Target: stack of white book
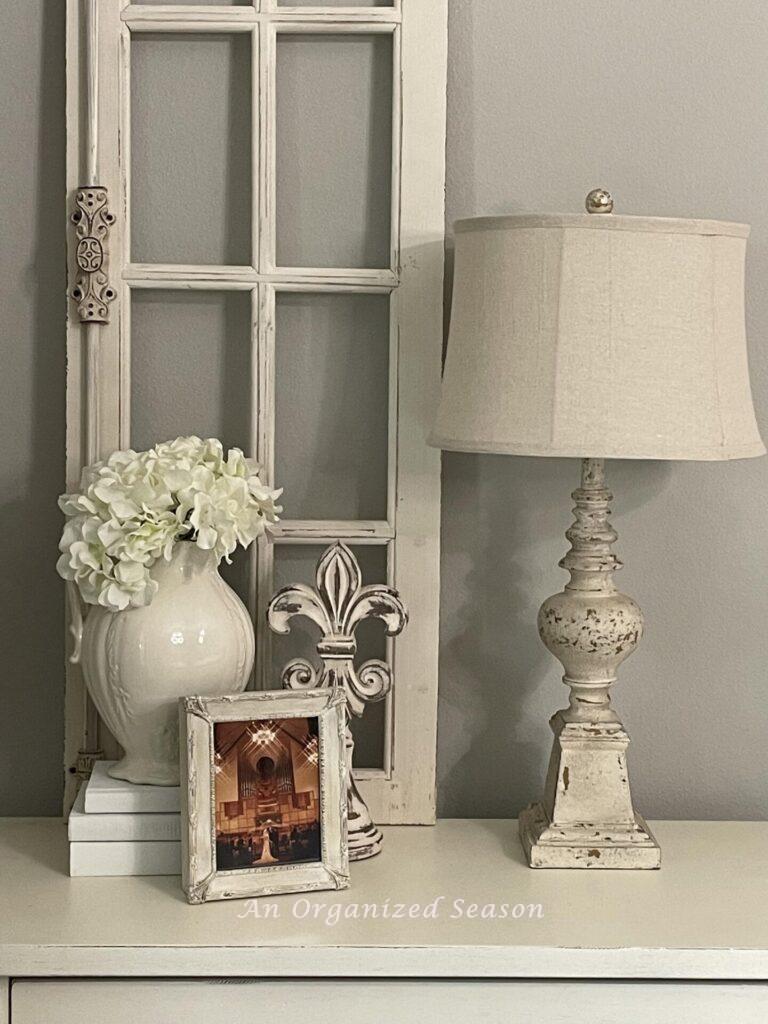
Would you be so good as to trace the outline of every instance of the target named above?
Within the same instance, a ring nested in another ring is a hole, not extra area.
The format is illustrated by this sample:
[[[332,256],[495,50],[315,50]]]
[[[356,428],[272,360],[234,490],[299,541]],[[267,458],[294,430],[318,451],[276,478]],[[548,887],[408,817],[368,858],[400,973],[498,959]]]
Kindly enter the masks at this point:
[[[81,788],[69,816],[70,876],[161,875],[179,874],[181,870],[179,788],[135,784],[113,778],[106,773],[112,762],[96,762],[90,779]]]

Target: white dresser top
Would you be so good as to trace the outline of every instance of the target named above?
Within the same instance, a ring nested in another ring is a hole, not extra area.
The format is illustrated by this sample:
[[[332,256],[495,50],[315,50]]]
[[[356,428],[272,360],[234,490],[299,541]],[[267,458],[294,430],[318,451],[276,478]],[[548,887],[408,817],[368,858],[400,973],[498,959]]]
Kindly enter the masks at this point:
[[[352,865],[352,887],[345,891],[188,906],[176,877],[112,878],[68,878],[66,826],[54,819],[0,819],[0,976],[293,976],[576,977],[768,979],[768,822],[658,822],[651,825],[664,851],[661,871],[534,871],[525,866],[513,820],[443,820],[434,827],[386,827],[383,854],[370,861]],[[469,916],[469,904],[507,910],[507,917]],[[438,897],[437,917],[425,917],[422,911]],[[528,906],[541,904],[542,916],[530,920]],[[363,917],[366,905],[376,905],[378,918]],[[267,904],[277,908],[277,918],[265,918]]]

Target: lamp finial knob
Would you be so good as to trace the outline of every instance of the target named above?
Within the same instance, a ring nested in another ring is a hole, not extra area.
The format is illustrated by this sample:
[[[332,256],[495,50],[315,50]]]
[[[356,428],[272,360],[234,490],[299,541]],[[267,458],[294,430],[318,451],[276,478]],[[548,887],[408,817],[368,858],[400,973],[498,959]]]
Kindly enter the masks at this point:
[[[606,189],[598,188],[590,191],[587,196],[585,202],[586,211],[590,214],[610,214],[613,210],[613,199],[610,193]]]

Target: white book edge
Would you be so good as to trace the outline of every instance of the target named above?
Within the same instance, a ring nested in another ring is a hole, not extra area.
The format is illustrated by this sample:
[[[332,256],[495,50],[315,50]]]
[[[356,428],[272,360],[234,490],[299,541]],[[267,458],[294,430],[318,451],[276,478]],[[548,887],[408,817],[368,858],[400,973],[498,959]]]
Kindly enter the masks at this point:
[[[177,841],[139,841],[135,842],[70,842],[70,877],[165,875],[177,875],[181,873],[181,844]]]
[[[85,813],[85,787],[82,786],[77,796],[68,819],[68,837],[71,842],[161,841],[180,841],[180,815],[176,813]]]
[[[116,762],[110,761],[98,761],[94,766],[91,777],[86,784],[84,810],[86,814],[99,813],[111,814],[126,813],[177,813],[180,809],[180,800],[179,787],[141,785],[114,778],[108,775],[108,768]]]

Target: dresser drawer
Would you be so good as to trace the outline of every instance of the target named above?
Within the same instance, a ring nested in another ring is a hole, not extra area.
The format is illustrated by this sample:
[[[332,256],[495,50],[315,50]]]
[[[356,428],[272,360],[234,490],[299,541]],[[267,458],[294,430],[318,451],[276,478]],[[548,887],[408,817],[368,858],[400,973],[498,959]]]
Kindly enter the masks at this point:
[[[668,1024],[673,1020],[678,1024],[764,1024],[768,1017],[768,986],[761,983],[686,983],[526,981],[402,981],[318,980],[240,981],[170,980],[105,981],[95,980],[29,981],[14,981],[11,992],[11,1024],[81,1024],[89,1020],[107,1020],[111,1024],[230,1024],[234,1021],[250,1022],[264,1019],[333,1024],[352,1019],[357,1024],[436,1024],[445,1020],[505,1024],[526,1024],[535,1019],[551,1024]]]

